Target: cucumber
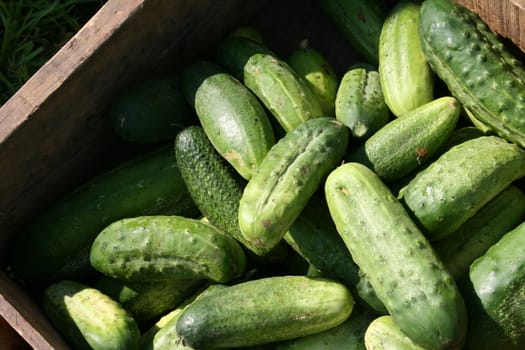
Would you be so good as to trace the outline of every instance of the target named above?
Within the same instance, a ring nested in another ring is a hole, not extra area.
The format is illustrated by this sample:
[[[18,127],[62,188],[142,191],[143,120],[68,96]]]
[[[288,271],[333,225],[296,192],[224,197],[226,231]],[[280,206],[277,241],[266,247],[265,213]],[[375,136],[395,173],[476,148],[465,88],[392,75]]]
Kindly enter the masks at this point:
[[[119,350],[138,349],[140,332],[137,324],[130,314],[118,303],[97,289],[76,281],[68,280],[62,280],[49,285],[44,291],[42,297],[42,307],[46,316],[56,328],[72,348],[76,349],[99,350]]]
[[[321,105],[322,111],[324,116],[335,116],[335,100],[339,81],[334,69],[326,58],[319,50],[310,47],[304,46],[294,50],[288,59],[288,63],[292,69],[296,71],[307,83],[317,98]]]
[[[375,68],[368,68],[360,66],[349,69],[343,76],[337,90],[335,102],[335,115],[337,119],[350,128],[353,137],[358,140],[365,140],[387,123],[390,118],[390,112],[385,102],[379,78],[379,74]]]
[[[321,117],[308,120],[279,140],[270,150],[244,189],[239,205],[238,216],[240,230],[250,250],[259,255],[264,255],[277,244],[279,243],[314,193],[320,188],[321,184],[328,172],[340,162],[346,150],[348,142],[348,129],[334,118],[328,117]]]
[[[440,151],[441,148],[455,129],[459,118],[461,107],[455,98],[446,96],[427,103],[407,113],[401,118],[394,119],[372,135],[360,146],[351,151],[346,159],[351,162],[359,162],[371,168],[384,182],[389,183],[399,180],[419,168]]]
[[[190,86],[196,86],[197,90],[193,93],[195,100],[195,108],[200,124],[214,147],[224,159],[226,159],[243,178],[249,179],[275,141],[273,130],[265,110],[253,93],[234,77],[226,72],[205,76],[205,72],[209,69],[210,62],[196,61],[185,69],[186,82],[194,77],[201,83],[191,81]]]
[[[110,103],[108,114],[110,124],[116,134],[124,140],[136,143],[150,143],[168,141],[173,139],[179,130],[198,121],[195,114],[184,98],[180,76],[176,75],[172,75],[165,77],[153,78],[137,82],[127,87],[117,94]]]
[[[446,268],[456,280],[462,278],[464,274],[468,272],[469,267],[474,260],[482,255],[506,233],[522,222],[525,218],[525,195],[518,187],[511,185],[484,206],[471,218],[455,232],[441,240],[434,242],[433,247],[444,263]]]
[[[434,74],[431,69],[422,50],[418,31],[419,15],[421,4],[411,0],[402,0],[397,2],[387,15],[382,27],[379,42],[379,63],[378,67],[384,99],[390,110],[395,116],[400,117],[434,99]]]
[[[322,110],[321,104],[308,84],[285,61],[273,54],[267,54],[257,53],[250,56],[244,68],[244,84],[253,92],[276,119],[285,131],[288,132],[294,129],[305,121],[312,118],[325,116]]]
[[[430,243],[412,220],[402,204],[391,194],[390,190],[372,170],[359,163],[345,163],[331,172],[325,181],[325,193],[329,209],[338,231],[352,255],[353,259],[367,277],[377,296],[381,300],[399,328],[417,344],[427,350],[460,348],[464,340],[467,324],[467,314],[462,297],[452,277],[431,247]]]
[[[45,286],[54,281],[66,278],[74,278],[81,280],[95,273],[89,262],[89,246],[101,230],[113,221],[123,218],[140,215],[169,214],[193,217],[198,215],[199,211],[192,199],[178,168],[171,146],[162,146],[152,151],[138,155],[126,162],[118,165],[112,169],[97,176],[57,200],[35,218],[29,226],[16,237],[10,247],[10,254],[8,260],[9,270],[13,277],[25,284]]]
[[[514,181],[525,175],[525,151],[515,144],[510,143],[497,136],[483,136],[469,140],[451,148],[414,177],[407,185],[400,190],[399,195],[417,222],[423,229],[426,236],[432,241],[443,238],[455,231],[477,212],[482,207]]]
[[[137,322],[141,326],[146,324],[154,320],[177,306],[186,298],[197,290],[204,282],[204,280],[173,280],[142,282],[127,282],[106,276],[102,276],[95,282],[94,287],[114,300],[120,303],[124,308]]]
[[[237,215],[240,201],[246,182],[215,149],[200,126],[190,126],[179,133],[175,140],[175,153],[178,166],[190,194],[197,206],[210,223],[242,243],[246,244],[240,231]]]
[[[238,27],[230,33],[230,36],[235,37],[239,37],[246,38],[261,44],[264,44],[264,39],[259,31],[255,28],[247,25],[243,25],[243,26]]]
[[[470,286],[464,293],[471,315],[465,348],[470,349],[525,349],[525,333],[523,325],[525,324],[525,223],[522,223],[507,233],[483,255],[474,261],[470,267],[468,282]]]
[[[185,309],[177,322],[176,329],[184,344],[194,348],[208,347],[213,348],[246,347],[291,339],[316,333],[335,327],[345,321],[351,314],[354,304],[352,296],[348,289],[343,285],[330,280],[314,279],[303,276],[274,276],[249,281],[233,285],[197,300]]]
[[[367,350],[424,350],[426,349],[416,344],[399,329],[390,315],[384,315],[375,319],[371,322],[366,330],[364,337]]]
[[[344,0],[318,0],[322,10],[355,49],[363,59],[373,64],[377,64],[379,60],[379,39],[383,23],[386,17],[386,12],[381,1],[377,0],[366,1]]]
[[[447,86],[450,91],[473,117],[499,136],[525,147],[525,119],[522,114],[525,109],[525,70],[523,65],[477,15],[466,8],[447,0],[426,0],[421,7],[419,26],[420,38],[423,51],[431,68]]]
[[[215,227],[196,219],[192,219],[179,216],[143,216],[118,220],[101,231],[92,244],[90,252],[90,262],[99,271],[111,277],[127,281],[159,281],[173,279],[205,279],[221,283],[230,281],[240,276],[246,268],[246,260],[243,250],[235,240]]]

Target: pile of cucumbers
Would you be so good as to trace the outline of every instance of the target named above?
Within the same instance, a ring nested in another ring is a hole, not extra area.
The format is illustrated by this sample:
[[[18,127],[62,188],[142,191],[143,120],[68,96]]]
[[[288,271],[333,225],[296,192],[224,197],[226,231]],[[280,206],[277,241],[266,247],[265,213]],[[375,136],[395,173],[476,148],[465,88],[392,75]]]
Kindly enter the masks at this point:
[[[204,349],[227,348],[262,349],[428,349],[525,349],[525,198],[520,181],[525,175],[525,67],[474,13],[448,0],[396,1],[386,8],[382,1],[318,0],[319,7],[354,47],[360,58],[339,77],[321,51],[305,44],[283,59],[253,27],[239,27],[217,44],[214,59],[193,61],[177,74],[138,83],[117,95],[109,110],[110,125],[123,140],[150,146],[149,150],[80,186],[43,212],[13,242],[7,268],[12,277],[37,293],[45,314],[74,349]]]

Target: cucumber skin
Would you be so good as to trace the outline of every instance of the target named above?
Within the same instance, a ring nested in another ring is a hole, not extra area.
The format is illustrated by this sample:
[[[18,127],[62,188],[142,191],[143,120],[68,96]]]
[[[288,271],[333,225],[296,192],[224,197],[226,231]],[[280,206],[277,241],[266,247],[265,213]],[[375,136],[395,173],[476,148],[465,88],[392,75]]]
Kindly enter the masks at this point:
[[[279,140],[270,150],[265,158],[244,189],[239,205],[238,216],[240,230],[250,250],[259,255],[264,255],[282,239],[294,221],[308,202],[311,196],[322,186],[321,184],[328,172],[340,162],[346,151],[348,143],[348,129],[334,118],[328,117],[321,117],[308,120]]]
[[[390,315],[384,315],[375,319],[371,322],[366,330],[364,337],[365,337],[366,350],[381,350],[385,349],[396,350],[425,350],[425,348],[421,347],[416,344],[408,337],[400,331],[399,327],[395,324]]]
[[[117,350],[138,349],[140,334],[138,325],[129,313],[124,310],[120,304],[98,290],[82,283],[70,280],[62,280],[49,285],[42,294],[42,305],[45,315],[57,328],[70,345],[76,349],[99,350]]]
[[[390,112],[385,102],[379,78],[379,74],[375,68],[355,67],[347,71],[343,76],[337,90],[335,102],[335,115],[337,119],[350,128],[353,137],[358,140],[365,140],[387,123],[390,118]]]
[[[469,274],[469,282],[472,289],[465,293],[469,308],[469,312],[473,315],[467,338],[466,349],[494,349],[498,348],[513,349],[523,349],[525,345],[525,333],[522,328],[525,323],[525,223],[522,223],[507,233],[495,244],[488,249],[486,253],[477,259],[471,264]]]
[[[163,146],[153,151],[141,154],[127,161],[81,185],[56,202],[34,219],[28,228],[11,245],[9,260],[9,270],[16,279],[28,285],[46,285],[54,281],[67,278],[82,279],[95,273],[89,262],[89,246],[101,230],[110,223],[121,218],[140,215],[169,214],[193,217],[198,215],[199,211],[192,199],[181,175],[170,146]]]
[[[496,136],[483,136],[466,141],[453,147],[443,154],[426,168],[418,173],[409,183],[400,190],[399,196],[417,221],[423,229],[425,234],[431,241],[435,241],[453,233],[482,207],[514,181],[525,175],[525,151],[518,146]]]
[[[421,7],[419,29],[423,51],[432,69],[445,83],[450,91],[473,116],[490,130],[501,137],[525,147],[525,119],[522,114],[525,109],[525,70],[521,62],[514,58],[494,34],[479,17],[465,8],[447,0],[430,0],[423,3]]]
[[[244,68],[244,84],[253,92],[276,119],[286,132],[291,131],[305,121],[314,118],[324,116],[320,103],[308,84],[283,60],[272,54],[253,54],[248,60]]]
[[[455,129],[459,118],[461,108],[455,97],[445,96],[429,102],[407,113],[402,117],[391,121],[367,139],[364,144],[355,149],[346,157],[348,161],[362,163],[373,169],[384,182],[389,183],[399,180],[419,168],[436,154],[437,154]]]
[[[171,279],[206,279],[221,283],[229,281],[240,276],[246,268],[246,258],[241,247],[233,238],[216,228],[199,220],[176,216],[143,216],[138,217],[122,219],[111,224],[98,234],[91,247],[90,254],[90,262],[99,271],[111,277],[127,281],[159,281]]]
[[[389,189],[372,170],[359,163],[345,163],[331,172],[325,183],[325,193],[330,212],[340,234],[352,255],[354,260],[367,277],[376,293],[400,329],[419,345],[427,349],[459,349],[464,340],[467,324],[467,316],[464,302],[451,275],[447,272],[428,241],[412,220],[403,206],[391,193]]]
[[[275,141],[273,130],[268,117],[262,105],[249,89],[231,75],[227,73],[220,73],[207,76],[202,79],[203,74],[198,72],[203,62],[196,62],[186,68],[187,81],[194,75],[201,83],[190,84],[198,87],[195,93],[195,110],[201,125],[212,144],[219,154],[229,162],[243,178],[249,179]]]
[[[177,321],[176,330],[186,344],[193,348],[210,347],[237,347],[258,345],[296,338],[320,332],[338,325],[345,321],[351,314],[354,304],[353,298],[348,289],[341,284],[330,280],[308,278],[304,276],[274,276],[240,283],[218,291],[199,300],[188,306]]]
[[[395,116],[399,117],[433,100],[434,73],[431,71],[421,47],[418,29],[420,4],[410,0],[403,0],[397,2],[387,15],[382,27],[379,42],[379,64],[378,68],[384,99],[390,110]]]

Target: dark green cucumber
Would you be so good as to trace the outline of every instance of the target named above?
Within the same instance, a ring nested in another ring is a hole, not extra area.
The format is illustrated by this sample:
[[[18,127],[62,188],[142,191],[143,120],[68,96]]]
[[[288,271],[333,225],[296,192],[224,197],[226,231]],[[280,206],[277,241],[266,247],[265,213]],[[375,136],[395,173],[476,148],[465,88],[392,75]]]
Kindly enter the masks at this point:
[[[246,38],[261,44],[264,44],[264,39],[259,31],[253,27],[247,25],[243,25],[243,26],[238,27],[230,33],[230,36],[235,37],[239,37]]]
[[[416,343],[426,349],[459,349],[464,340],[467,326],[467,314],[462,297],[453,279],[444,266],[421,231],[412,220],[402,204],[391,194],[390,190],[373,171],[359,163],[345,163],[334,170],[328,175],[325,185],[325,193],[330,212],[339,232],[357,264],[367,277],[377,296],[381,300],[399,328]]]
[[[177,136],[175,142],[175,150],[176,158],[181,174],[194,201],[202,213],[211,224],[222,230],[244,244],[243,236],[240,231],[237,215],[240,201],[246,182],[215,149],[200,126],[191,126],[181,131]]]
[[[451,148],[434,161],[426,168],[421,171],[404,187],[400,190],[399,195],[422,228],[426,236],[432,241],[445,237],[459,228],[482,207],[514,181],[525,175],[525,151],[515,144],[510,143],[496,136],[483,136],[469,140]]]
[[[304,46],[294,50],[288,59],[288,63],[292,69],[296,71],[308,84],[320,103],[324,116],[335,116],[335,100],[339,81],[334,69],[328,61],[320,51],[310,47]]]
[[[335,115],[337,119],[350,128],[353,137],[359,140],[364,140],[385,125],[388,121],[390,117],[390,112],[385,102],[379,78],[379,74],[375,68],[357,67],[349,69],[343,76],[336,93],[335,108]]]
[[[393,350],[426,350],[426,349],[414,343],[409,337],[404,334],[394,322],[390,315],[384,315],[375,319],[371,322],[366,330],[364,337],[367,350],[382,350],[386,349]]]
[[[308,202],[310,198],[320,187],[325,177],[341,160],[347,148],[348,140],[348,129],[334,118],[326,117],[321,117],[308,120],[279,140],[270,150],[246,186],[240,200],[238,214],[240,230],[250,250],[259,255],[264,255],[280,241]]]
[[[378,0],[365,1],[347,0],[319,0],[321,8],[350,43],[363,58],[373,64],[378,64],[379,39],[383,23],[386,17],[382,2]]]
[[[301,78],[285,61],[272,54],[253,54],[248,60],[244,68],[244,83],[259,99],[277,120],[284,130],[288,132],[294,129],[305,121],[312,118],[324,116],[320,103],[316,96],[306,81]]]
[[[426,0],[421,6],[419,29],[423,51],[431,67],[446,85],[450,91],[470,113],[475,119],[503,138],[525,147],[525,70],[522,63],[510,53],[500,40],[477,15],[465,8],[449,0]]]
[[[206,76],[210,62],[199,61],[191,64],[184,70],[185,80],[190,86],[198,88],[194,92],[187,93],[194,96],[194,105],[200,124],[214,147],[224,159],[228,161],[244,179],[249,179],[275,141],[273,130],[265,110],[262,105],[252,92],[238,80],[228,73],[216,73]],[[192,79],[199,80],[193,83]]]
[[[238,277],[244,272],[246,265],[246,260],[244,252],[238,243],[231,237],[213,226],[196,219],[192,219],[179,216],[144,216],[118,220],[101,231],[92,244],[90,252],[90,262],[99,271],[111,277],[127,281],[157,281],[173,279],[205,279],[221,283],[226,282]]]
[[[292,339],[320,332],[339,325],[347,319],[352,311],[354,303],[351,293],[344,285],[326,279],[314,279],[303,276],[275,276],[248,281],[233,285],[197,300],[186,308],[178,320],[176,329],[185,344],[194,348],[210,347],[215,348],[245,347]]]
[[[97,289],[75,281],[67,280],[61,280],[50,285],[44,290],[42,298],[42,305],[44,312],[47,317],[73,349],[85,350],[118,350],[139,349],[140,332],[137,324],[133,318],[120,304],[101,292]]]
[[[446,96],[427,103],[407,113],[401,118],[397,118],[391,121],[367,139],[364,144],[353,150],[347,157],[348,161],[359,162],[366,165],[376,172],[385,183],[391,183],[400,179],[419,168],[436,154],[447,140],[456,127],[459,118],[461,107],[455,98]]]
[[[111,101],[108,113],[110,124],[117,135],[127,141],[139,143],[151,143],[172,140],[179,130],[189,125],[196,123],[197,119],[194,112],[185,100],[179,75],[156,78],[140,81],[127,87],[122,91]]]
[[[102,174],[87,182],[57,201],[35,218],[29,227],[18,236],[10,246],[9,269],[15,278],[29,284],[45,284],[65,278],[81,279],[95,271],[89,264],[89,248],[93,240],[104,227],[116,220],[137,215],[168,214],[192,217],[197,216],[199,212],[189,193],[178,167],[171,146],[162,147],[157,150],[143,154]]]
[[[470,350],[501,349],[517,350],[525,348],[525,222],[521,224],[507,233],[483,255],[474,261],[470,267],[469,276],[470,289],[465,289],[464,295],[471,315],[465,348]]]
[[[101,276],[96,282],[94,287],[121,304],[124,308],[137,322],[141,326],[150,322],[176,307],[185,299],[204,284],[204,280],[178,280],[178,279],[159,281],[139,282],[128,282],[112,278],[108,276]]]
[[[433,246],[448,270],[456,280],[462,278],[464,274],[468,272],[469,267],[474,260],[482,255],[506,233],[522,222],[525,218],[525,195],[518,187],[511,185],[484,206],[471,218],[455,232],[441,240],[434,242]]]
[[[418,31],[419,15],[421,4],[411,0],[402,0],[397,2],[388,14],[383,24],[379,41],[379,73],[381,80],[381,85],[386,104],[395,116],[399,117],[433,100],[434,96],[434,74],[431,70],[422,49]]]

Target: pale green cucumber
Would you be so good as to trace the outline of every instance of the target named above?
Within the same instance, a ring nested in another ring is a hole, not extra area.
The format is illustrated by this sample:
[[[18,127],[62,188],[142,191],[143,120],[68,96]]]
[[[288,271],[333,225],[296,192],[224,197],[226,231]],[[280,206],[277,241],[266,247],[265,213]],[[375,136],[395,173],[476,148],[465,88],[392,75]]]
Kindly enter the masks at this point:
[[[426,349],[413,342],[409,337],[404,334],[394,322],[390,315],[384,315],[375,319],[371,322],[366,330],[364,337],[366,346],[366,350],[424,350]]]
[[[444,266],[421,231],[411,219],[404,207],[392,194],[389,189],[372,170],[359,163],[344,163],[328,175],[325,185],[325,193],[330,212],[339,232],[357,264],[367,277],[377,296],[381,300],[399,328],[416,343],[428,350],[449,349],[458,349],[464,341],[467,324],[467,314],[462,297],[453,279]]]

